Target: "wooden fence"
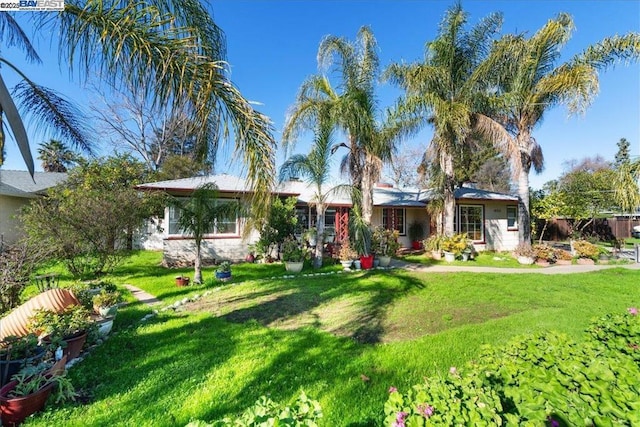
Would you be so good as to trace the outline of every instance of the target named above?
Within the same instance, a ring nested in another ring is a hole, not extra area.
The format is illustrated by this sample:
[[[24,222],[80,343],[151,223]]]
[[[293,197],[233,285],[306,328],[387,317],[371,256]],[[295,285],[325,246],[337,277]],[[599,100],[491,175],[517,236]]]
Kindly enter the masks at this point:
[[[630,231],[635,226],[640,226],[640,216],[621,216],[609,218],[597,219],[593,223],[588,225],[584,230],[585,234],[600,236],[601,239],[608,240],[615,238],[627,238],[631,237]],[[546,228],[543,240],[555,241],[562,240],[566,240],[569,236],[571,228],[568,220],[564,219],[550,220]],[[536,225],[536,229],[538,233],[544,228],[544,221],[538,221]],[[540,239],[538,235],[535,239]]]

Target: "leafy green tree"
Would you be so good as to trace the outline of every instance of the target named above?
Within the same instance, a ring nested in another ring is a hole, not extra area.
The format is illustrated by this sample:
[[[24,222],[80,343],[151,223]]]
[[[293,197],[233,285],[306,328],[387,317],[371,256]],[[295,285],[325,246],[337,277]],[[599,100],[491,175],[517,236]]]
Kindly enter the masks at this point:
[[[75,277],[94,277],[110,271],[120,260],[125,249],[131,245],[133,232],[141,226],[144,220],[152,216],[163,205],[163,201],[155,194],[140,194],[133,186],[146,181],[145,165],[128,156],[122,156],[85,161],[70,171],[66,182],[50,190],[47,197],[35,199],[23,211],[20,216],[29,239],[35,244],[44,245],[52,250],[52,256],[62,259]]]
[[[35,28],[45,29],[47,34],[58,34],[60,57],[81,80],[97,73],[116,87],[143,87],[148,80],[155,83],[148,87],[150,102],[154,105],[164,106],[174,103],[187,103],[200,141],[206,142],[199,146],[201,158],[216,153],[219,143],[233,136],[236,151],[246,167],[248,180],[253,190],[254,216],[263,217],[268,210],[270,195],[275,173],[272,126],[268,118],[254,109],[230,81],[225,60],[225,41],[223,32],[215,23],[202,2],[183,0],[152,0],[143,4],[136,2],[109,2],[102,0],[72,1],[65,1],[65,9],[51,18],[50,14],[41,14]],[[69,140],[81,147],[89,146],[86,139],[77,132],[83,121],[69,121],[69,115],[62,114],[64,103],[36,85],[2,56],[1,61],[22,77],[24,88],[13,99],[0,76],[0,106],[30,172],[34,170],[28,139],[14,99],[35,116],[36,121],[68,134]],[[37,60],[37,55],[27,37],[9,13],[0,11],[0,18],[7,46],[22,48],[29,59]],[[5,132],[2,126],[0,133],[0,145],[4,143]]]
[[[274,198],[267,219],[258,223],[258,229],[260,233],[260,237],[258,241],[258,247],[268,255],[275,245],[278,250],[278,256],[280,252],[280,247],[286,238],[293,236],[296,230],[297,222],[295,207],[298,198],[292,197],[284,199],[278,198]]]
[[[631,214],[635,213],[640,205],[640,189],[639,185],[640,179],[640,159],[633,162],[623,162],[617,169],[613,184],[615,190],[613,194],[615,202],[619,205],[623,213],[627,213]],[[628,233],[631,237],[631,221],[628,221]]]
[[[434,134],[427,151],[427,158],[437,159],[432,167],[432,183],[438,184],[437,191],[441,196],[438,205],[442,207],[443,219],[441,232],[452,236],[454,229],[454,215],[455,203],[454,192],[456,181],[456,155],[469,152],[467,148],[481,138],[492,140],[497,138],[493,133],[503,131],[495,127],[486,113],[490,111],[487,105],[481,103],[484,93],[477,67],[484,59],[492,41],[502,22],[501,14],[491,14],[469,30],[465,28],[469,16],[458,2],[448,10],[442,22],[436,39],[427,43],[424,61],[413,64],[392,64],[385,73],[387,77],[405,91],[405,95],[399,106],[399,113],[412,119],[404,122],[415,125],[404,130],[416,132],[426,125],[434,126]]]
[[[493,140],[496,146],[508,158],[518,184],[519,206],[519,238],[522,243],[530,243],[531,237],[529,195],[529,174],[532,167],[537,171],[542,171],[543,159],[541,147],[533,136],[533,131],[542,121],[545,112],[559,105],[566,105],[570,113],[584,112],[598,92],[598,73],[621,61],[636,60],[640,55],[640,33],[630,33],[626,35],[609,37],[589,47],[565,62],[561,62],[562,49],[570,39],[574,29],[573,20],[568,14],[561,13],[528,38],[525,34],[505,35],[493,45],[488,58],[481,66],[481,72],[489,82],[494,84],[495,95],[489,99],[495,111],[494,116],[509,134]]]
[[[239,209],[239,205],[235,203],[218,203],[218,193],[215,184],[205,184],[195,190],[189,198],[183,199],[176,198],[172,200],[172,204],[181,210],[178,219],[178,226],[184,233],[192,236],[194,240],[196,253],[194,263],[194,282],[199,284],[202,283],[202,243],[205,234],[209,233],[213,230],[218,218],[227,217],[236,215]]]
[[[395,145],[404,134],[404,123],[394,120],[390,114],[382,122],[378,121],[377,99],[375,95],[375,89],[379,76],[379,63],[376,40],[370,28],[365,25],[359,29],[356,42],[352,42],[342,37],[328,36],[321,41],[318,52],[318,61],[320,69],[331,69],[339,82],[334,87],[327,75],[313,75],[303,82],[285,125],[283,133],[283,140],[288,147],[295,140],[299,132],[307,130],[321,112],[328,112],[333,123],[346,134],[348,142],[334,146],[334,151],[339,147],[345,147],[348,151],[341,164],[341,170],[350,177],[351,185],[357,190],[354,196],[361,195],[362,201],[358,204],[365,222],[370,224],[373,207],[373,186],[380,179],[383,163],[390,161]]]
[[[58,140],[52,139],[48,142],[40,144],[40,148],[38,150],[38,159],[41,160],[43,169],[46,172],[65,172],[78,161],[78,156],[62,142]]]
[[[630,146],[630,142],[624,138],[621,138],[617,144],[618,149],[616,153],[615,158],[614,164],[617,169],[624,165],[630,163],[630,151],[629,153]]]
[[[281,167],[280,172],[280,180],[283,181],[292,177],[304,177],[314,188],[314,194],[311,202],[316,208],[316,244],[314,262],[314,269],[322,266],[325,220],[324,215],[326,208],[326,197],[331,193],[322,189],[330,178],[331,160],[331,155],[333,147],[332,137],[332,124],[329,116],[325,114],[319,118],[318,122],[315,126],[315,140],[309,155],[295,155],[287,159]]]

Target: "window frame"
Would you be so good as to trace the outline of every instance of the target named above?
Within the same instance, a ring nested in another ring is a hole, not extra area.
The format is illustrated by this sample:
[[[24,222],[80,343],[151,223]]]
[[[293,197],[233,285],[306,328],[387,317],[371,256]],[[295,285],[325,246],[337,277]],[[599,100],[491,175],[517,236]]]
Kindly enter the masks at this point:
[[[482,204],[459,204],[456,209],[457,219],[456,218],[457,231],[460,233],[465,232],[471,241],[478,244],[483,244],[486,242],[485,211],[485,206]],[[470,238],[469,235],[469,231],[462,231],[462,208],[472,208],[480,210],[480,219],[479,223],[480,227],[480,240]]]
[[[186,234],[185,235],[181,229],[178,233],[172,232],[172,229],[177,226],[177,219],[175,216],[175,212],[179,212],[180,208],[173,206],[169,206],[167,214],[167,236],[170,238],[193,238],[193,236]],[[203,238],[209,239],[224,238],[236,238],[240,237],[240,219],[237,212],[235,215],[235,221],[229,221],[229,223],[235,223],[235,231],[230,233],[221,233],[217,232],[217,217],[214,226],[213,232],[203,234]],[[215,201],[216,204],[221,203],[240,203],[240,200],[236,198],[217,198]],[[189,197],[183,197],[179,199],[186,199]]]
[[[402,230],[398,230],[400,236],[407,236],[406,212],[406,208],[392,207],[386,207],[382,208],[380,225],[381,224],[384,229],[392,230],[385,225],[385,214],[386,212],[388,217],[389,210],[393,209],[402,212]]]
[[[518,205],[507,205],[506,208],[507,230],[510,231],[516,231],[519,229],[519,225],[518,218],[519,220],[518,209]],[[515,209],[514,225],[509,226],[509,213],[510,209]]]

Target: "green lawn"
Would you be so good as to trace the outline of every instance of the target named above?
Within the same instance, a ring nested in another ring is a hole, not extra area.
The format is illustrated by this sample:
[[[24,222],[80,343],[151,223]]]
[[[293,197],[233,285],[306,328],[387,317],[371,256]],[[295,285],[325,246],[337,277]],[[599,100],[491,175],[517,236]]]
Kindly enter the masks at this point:
[[[245,265],[233,267],[234,282],[220,286],[212,281],[200,287],[176,288],[172,278],[180,271],[191,275],[189,270],[167,270],[159,266],[159,254],[138,252],[109,277],[119,284],[131,283],[159,296],[165,304],[209,289],[214,292],[176,312],[166,311],[144,323],[138,321],[150,310],[137,302],[120,310],[115,327],[116,333],[70,371],[71,377],[83,395],[82,403],[56,408],[52,405],[28,425],[87,425],[180,426],[196,418],[210,421],[242,411],[265,393],[277,401],[291,401],[302,388],[311,397],[319,400],[324,410],[323,426],[366,426],[380,424],[389,385],[404,389],[428,376],[458,366],[478,355],[483,343],[498,345],[515,335],[550,329],[562,331],[578,340],[592,317],[640,305],[640,271],[613,269],[595,273],[572,275],[438,273],[417,274],[399,270],[337,274],[289,279],[267,279],[285,274],[282,265]],[[206,269],[205,278],[212,277],[212,269]]]
[[[465,267],[471,266],[484,267],[524,268],[540,268],[536,265],[522,265],[513,257],[511,253],[503,252],[484,251],[477,254],[473,260],[465,261],[458,259],[452,263],[446,262],[444,258],[440,260],[436,260],[426,253],[420,254],[408,254],[399,258],[403,260],[412,263],[418,263],[429,266],[434,265],[449,265]]]

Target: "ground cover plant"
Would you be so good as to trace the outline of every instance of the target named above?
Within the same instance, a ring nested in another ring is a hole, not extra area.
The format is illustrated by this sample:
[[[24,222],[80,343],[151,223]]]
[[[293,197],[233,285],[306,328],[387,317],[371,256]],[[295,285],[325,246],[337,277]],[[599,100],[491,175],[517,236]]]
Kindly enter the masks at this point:
[[[451,366],[459,366],[481,355],[483,344],[502,345],[514,336],[553,330],[563,332],[572,340],[581,341],[592,317],[637,307],[639,271],[616,268],[589,274],[541,276],[533,271],[527,274],[414,273],[398,270],[331,274],[284,279],[283,265],[233,265],[233,283],[208,282],[215,268],[204,269],[205,285],[177,289],[174,278],[178,271],[160,267],[160,254],[141,252],[130,257],[107,278],[117,284],[130,283],[158,296],[165,305],[194,294],[212,293],[175,311],[163,311],[143,323],[139,320],[151,310],[137,302],[120,309],[112,336],[68,373],[80,394],[79,402],[50,409],[30,420],[28,425],[185,425],[194,419],[209,422],[240,415],[263,395],[280,404],[292,404],[302,391],[321,404],[323,415],[317,424],[329,426],[359,426],[382,425],[389,386],[404,390],[430,376],[447,373]]]

